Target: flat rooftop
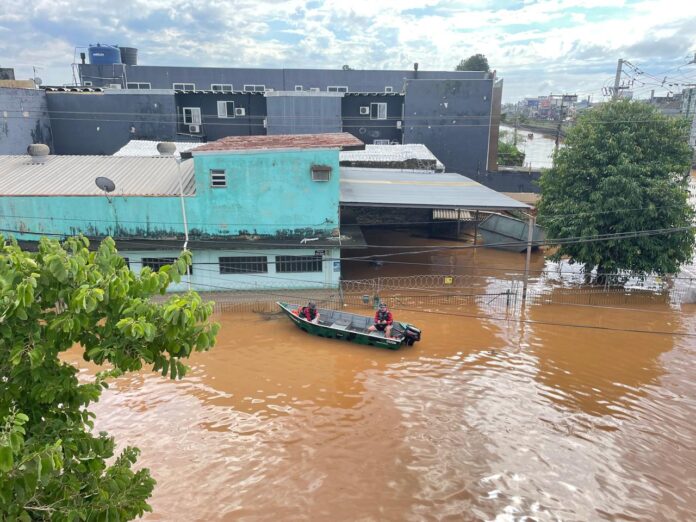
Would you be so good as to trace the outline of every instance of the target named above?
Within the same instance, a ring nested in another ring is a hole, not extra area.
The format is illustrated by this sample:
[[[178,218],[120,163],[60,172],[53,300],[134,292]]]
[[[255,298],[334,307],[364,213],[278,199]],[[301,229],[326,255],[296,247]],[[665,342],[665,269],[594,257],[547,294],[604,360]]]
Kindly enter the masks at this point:
[[[340,204],[346,206],[362,206],[404,208],[433,208],[487,210],[521,210],[530,209],[529,205],[518,201],[459,174],[437,174],[389,169],[370,169],[341,167],[341,185]]]
[[[364,150],[359,150],[341,151],[340,156],[341,165],[345,163],[352,167],[368,167],[381,164],[417,164],[422,161],[424,165],[423,169],[437,170],[444,171],[444,166],[432,152],[423,144],[404,144],[382,145],[366,144]],[[431,164],[434,168],[430,168]]]
[[[333,133],[289,135],[230,136],[204,144],[192,150],[193,154],[200,152],[261,150],[284,149],[317,149],[336,148],[342,150],[355,150],[364,148],[364,143],[350,133]]]

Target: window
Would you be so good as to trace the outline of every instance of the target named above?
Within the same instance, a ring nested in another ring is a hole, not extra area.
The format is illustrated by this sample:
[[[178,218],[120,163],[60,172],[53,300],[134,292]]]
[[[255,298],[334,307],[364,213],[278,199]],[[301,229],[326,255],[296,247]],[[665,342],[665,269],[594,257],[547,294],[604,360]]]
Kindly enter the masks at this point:
[[[322,256],[313,255],[309,256],[295,256],[284,255],[280,256],[276,256],[276,272],[281,273],[317,272],[322,272]]]
[[[92,81],[84,81],[83,84],[83,86],[91,86],[93,85]]]
[[[173,83],[173,90],[191,91],[195,91],[195,83]]]
[[[393,93],[393,87],[391,86],[385,86],[384,92],[387,93]]]
[[[312,181],[329,181],[332,169],[331,166],[325,165],[312,165],[311,169]]]
[[[372,141],[374,145],[390,145],[390,140],[388,139],[376,139]]]
[[[370,120],[383,120],[387,119],[387,103],[370,103]]]
[[[327,89],[328,92],[344,92],[344,93],[348,92],[348,87],[346,86],[328,86]]]
[[[210,169],[210,182],[211,187],[216,188],[223,188],[227,186],[226,173],[224,169]]]
[[[220,274],[242,274],[267,273],[268,271],[267,256],[249,256],[247,257],[219,257],[219,266]]]
[[[151,89],[151,84],[148,82],[129,82],[125,85],[127,89],[137,89],[144,90]]]
[[[302,85],[295,85],[294,90],[297,91],[302,91],[304,90]]]
[[[244,85],[244,91],[247,92],[265,92],[266,88],[265,89],[265,85]]]
[[[162,267],[166,265],[170,265],[177,261],[177,258],[171,257],[167,257],[165,258],[142,258],[142,262],[143,268],[148,267],[153,271],[158,271]],[[188,274],[193,274],[193,266],[188,266]]]
[[[217,101],[217,114],[218,118],[235,118],[235,105],[233,101]]]
[[[233,90],[233,85],[231,84],[211,84],[211,89],[212,91],[221,92],[232,92]]]
[[[201,112],[200,108],[188,107],[183,107],[183,118],[184,124],[197,125],[201,125]]]

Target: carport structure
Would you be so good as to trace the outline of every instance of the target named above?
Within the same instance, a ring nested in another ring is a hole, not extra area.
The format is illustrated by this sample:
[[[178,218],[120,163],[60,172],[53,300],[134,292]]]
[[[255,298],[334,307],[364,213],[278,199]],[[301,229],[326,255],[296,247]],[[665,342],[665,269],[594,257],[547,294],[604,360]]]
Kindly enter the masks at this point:
[[[532,207],[493,190],[467,177],[453,173],[436,174],[401,170],[385,169],[341,168],[340,192],[340,205],[350,207],[419,208],[497,212],[514,210],[524,212],[528,217],[528,231],[523,295],[525,299],[530,264],[535,215]]]

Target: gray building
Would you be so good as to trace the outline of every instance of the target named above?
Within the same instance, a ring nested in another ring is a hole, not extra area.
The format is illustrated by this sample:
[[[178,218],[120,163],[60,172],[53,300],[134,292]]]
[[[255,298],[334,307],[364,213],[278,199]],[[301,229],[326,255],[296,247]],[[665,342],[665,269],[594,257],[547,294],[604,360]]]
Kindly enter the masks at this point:
[[[82,87],[105,88],[113,92],[151,91],[176,93],[177,139],[208,141],[225,135],[315,133],[347,131],[369,144],[423,143],[441,159],[449,171],[471,174],[497,170],[497,148],[502,82],[496,80],[494,73],[473,71],[362,70],[270,69],[190,67],[84,63],[77,66]],[[232,106],[236,112],[233,122],[229,116]],[[112,152],[125,145],[122,138]],[[239,96],[250,96],[243,103]],[[225,109],[224,101],[233,102]]]
[[[28,144],[40,143],[47,144],[53,151],[53,138],[46,97],[43,91],[34,89],[0,87],[0,155],[15,154],[26,154]]]

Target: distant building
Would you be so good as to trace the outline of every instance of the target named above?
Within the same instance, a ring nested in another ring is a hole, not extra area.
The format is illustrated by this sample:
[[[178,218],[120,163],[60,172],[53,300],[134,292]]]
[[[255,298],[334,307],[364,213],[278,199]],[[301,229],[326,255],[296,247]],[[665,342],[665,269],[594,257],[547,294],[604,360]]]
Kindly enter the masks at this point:
[[[58,154],[112,154],[132,139],[191,141],[212,141],[227,136],[349,132],[367,144],[423,144],[439,158],[448,171],[475,174],[497,169],[497,145],[502,86],[493,73],[473,71],[368,70],[270,69],[152,66],[138,64],[132,49],[103,46],[90,46],[91,63],[77,64],[81,92],[48,92],[50,113],[63,115],[64,138],[55,143]],[[106,90],[85,96],[83,89]],[[174,99],[157,101],[167,94]]]
[[[682,99],[681,112],[684,117],[691,121],[690,139],[689,140],[691,145],[696,149],[696,87],[690,87],[682,91]]]

